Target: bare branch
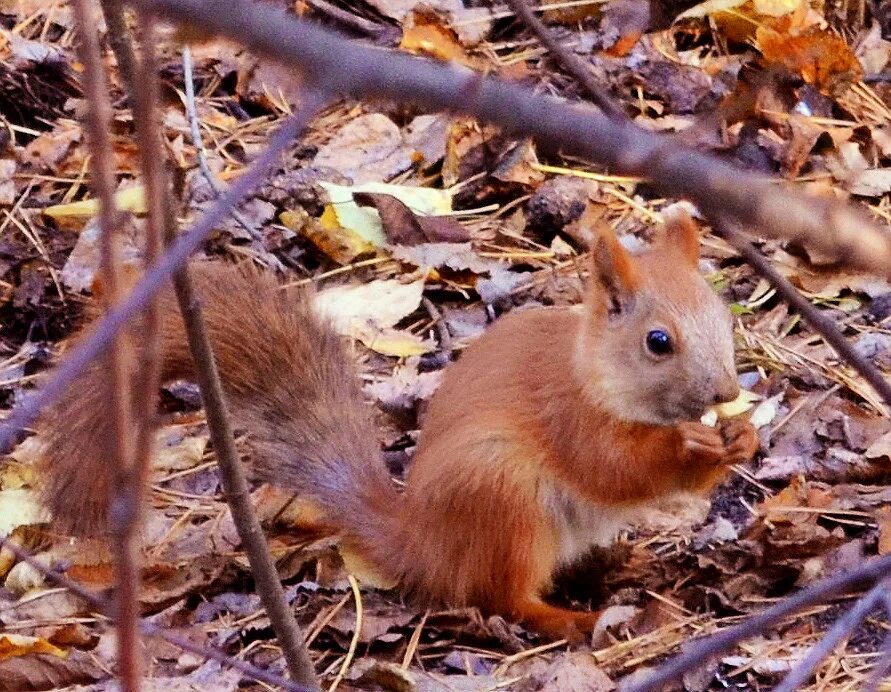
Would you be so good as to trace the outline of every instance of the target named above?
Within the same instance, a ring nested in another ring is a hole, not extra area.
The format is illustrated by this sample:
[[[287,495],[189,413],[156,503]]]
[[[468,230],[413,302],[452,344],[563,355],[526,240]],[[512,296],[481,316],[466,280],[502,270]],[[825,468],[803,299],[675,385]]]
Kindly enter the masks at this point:
[[[706,216],[732,216],[745,227],[756,227],[762,236],[796,240],[851,265],[888,276],[891,265],[891,233],[871,221],[861,211],[837,201],[803,196],[788,186],[769,181],[695,149],[630,123],[613,120],[593,109],[537,94],[529,89],[475,73],[469,69],[363,45],[301,20],[271,4],[234,0],[129,0],[132,4],[205,33],[221,35],[245,45],[264,56],[296,68],[309,81],[323,86],[326,90],[356,97],[387,98],[436,110],[459,111],[502,126],[510,131],[535,136],[542,144],[570,149],[573,153],[609,167],[613,172],[647,177],[664,195],[690,198]]]
[[[186,108],[192,142],[196,149],[196,155],[200,171],[216,197],[219,197],[223,189],[213,172],[208,165],[206,153],[200,131],[200,126],[195,99],[192,56],[189,47],[185,46],[182,51],[183,76],[186,99]],[[253,238],[260,239],[260,234],[234,206],[230,211],[231,215],[242,228]]]
[[[224,653],[216,649],[201,646],[184,637],[149,622],[140,621],[139,626],[142,633],[146,636],[156,637],[174,645],[183,650],[204,658],[215,660],[228,667],[234,668],[250,678],[290,692],[312,692],[311,689]],[[87,589],[58,571],[49,568],[11,540],[0,537],[0,548],[8,548],[17,559],[28,564],[53,583],[73,593],[99,612],[108,615],[108,603],[105,598]]]
[[[621,121],[627,120],[627,115],[598,82],[591,72],[588,65],[556,39],[554,34],[535,13],[526,0],[507,0],[508,4],[528,28],[538,37],[541,42],[570,74],[580,83],[595,104],[610,118]]]
[[[106,35],[108,41],[116,58],[118,70],[125,83],[132,83],[136,70],[136,59],[122,4],[119,0],[100,0],[101,5],[107,28]],[[128,97],[132,108],[132,92]]]
[[[880,652],[880,656],[875,662],[869,676],[864,684],[862,688],[862,692],[877,692],[882,681],[891,671],[891,634],[888,634],[883,642]]]
[[[141,669],[138,621],[139,585],[138,546],[133,546],[131,517],[138,511],[132,505],[133,496],[131,468],[134,460],[133,456],[130,366],[132,359],[126,335],[119,333],[113,337],[107,356],[108,373],[105,383],[111,418],[110,453],[115,469],[114,497],[110,514],[110,521],[115,543],[117,653],[117,667],[122,689],[126,692],[136,692],[140,689]],[[120,262],[117,233],[120,217],[115,205],[114,194],[115,184],[112,146],[110,137],[111,109],[95,20],[88,0],[77,0],[73,6],[79,37],[78,57],[84,66],[84,94],[89,107],[85,127],[92,155],[92,185],[100,202],[100,243],[103,286],[103,301],[107,311],[118,303],[121,291]]]
[[[306,647],[305,641],[287,601],[260,524],[251,504],[249,487],[239,458],[218,372],[203,320],[198,297],[193,294],[187,266],[183,266],[174,274],[174,286],[182,315],[207,418],[209,431],[217,457],[220,475],[232,516],[249,561],[259,595],[276,634],[293,679],[307,688],[318,689],[313,664]]]
[[[256,189],[284,149],[304,128],[323,104],[323,97],[311,92],[306,99],[306,103],[273,134],[267,147],[241,177],[223,193],[210,209],[173,243],[169,249],[149,270],[125,300],[95,323],[92,333],[69,351],[67,356],[40,390],[13,409],[8,418],[0,423],[0,452],[6,452],[18,437],[20,432],[31,424],[45,407],[54,401],[74,380],[93,359],[105,352],[115,335],[136,315],[145,309],[147,302],[167,281],[175,269],[181,266],[208,235],[226,218],[231,208]]]
[[[870,591],[858,600],[856,604],[843,616],[837,619],[832,627],[818,644],[811,649],[808,654],[783,680],[778,686],[774,688],[774,692],[794,692],[810,678],[816,668],[835,648],[841,641],[850,635],[871,612],[878,607],[889,584],[887,580],[879,583]]]
[[[878,580],[888,577],[891,572],[891,555],[871,560],[857,569],[834,575],[815,583],[739,624],[698,641],[686,652],[668,661],[644,679],[622,687],[623,692],[657,692],[665,688],[668,683],[681,677],[683,673],[722,653],[740,641],[756,636],[783,619],[806,607],[823,601],[846,590],[873,584]]]
[[[735,229],[732,223],[722,217],[716,217],[714,221],[714,232],[723,238],[762,276],[774,287],[783,300],[796,310],[813,329],[820,334],[842,359],[851,365],[879,394],[891,410],[891,385],[869,359],[859,353],[844,336],[834,322],[822,313],[797,291],[795,287],[781,274],[770,263],[758,250]]]

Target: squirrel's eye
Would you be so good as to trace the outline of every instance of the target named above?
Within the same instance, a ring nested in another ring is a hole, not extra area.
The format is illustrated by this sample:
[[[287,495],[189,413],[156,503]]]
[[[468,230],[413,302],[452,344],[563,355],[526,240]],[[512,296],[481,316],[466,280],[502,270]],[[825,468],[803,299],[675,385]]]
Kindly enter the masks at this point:
[[[654,354],[660,356],[668,355],[673,352],[673,344],[670,336],[663,330],[656,329],[648,332],[646,338],[646,345],[649,351]]]

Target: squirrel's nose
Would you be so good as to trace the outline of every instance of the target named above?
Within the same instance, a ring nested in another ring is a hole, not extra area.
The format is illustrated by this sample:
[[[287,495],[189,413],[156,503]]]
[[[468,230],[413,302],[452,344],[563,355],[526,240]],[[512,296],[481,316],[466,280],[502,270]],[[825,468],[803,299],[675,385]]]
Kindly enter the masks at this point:
[[[734,400],[739,396],[740,390],[739,384],[735,377],[726,377],[717,383],[714,392],[714,404],[718,404],[730,402]]]

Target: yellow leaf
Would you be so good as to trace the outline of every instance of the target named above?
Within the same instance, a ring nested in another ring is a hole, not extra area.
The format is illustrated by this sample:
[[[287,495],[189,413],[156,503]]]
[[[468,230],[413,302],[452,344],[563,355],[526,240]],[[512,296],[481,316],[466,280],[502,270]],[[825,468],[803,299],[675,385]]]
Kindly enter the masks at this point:
[[[452,198],[450,193],[444,190],[379,183],[369,183],[353,186],[343,186],[325,182],[319,183],[327,192],[331,203],[326,206],[322,219],[323,225],[329,225],[335,222],[341,227],[356,234],[361,238],[377,247],[385,246],[387,241],[378,211],[372,207],[360,207],[353,200],[353,192],[383,193],[394,196],[406,205],[417,215],[443,215],[452,212]]]
[[[314,297],[314,307],[317,312],[332,323],[336,331],[345,335],[351,335],[364,328],[369,327],[379,330],[393,327],[398,322],[417,309],[421,301],[424,285],[423,280],[407,284],[394,280],[377,280],[363,284],[338,286],[319,291]]]
[[[27,636],[7,633],[0,635],[0,660],[5,660],[10,658],[22,656],[34,653],[40,653],[49,654],[61,658],[67,657],[67,652],[55,646],[45,639],[39,637]]]
[[[374,246],[353,232],[340,226],[330,205],[324,210],[320,219],[311,218],[301,210],[286,210],[280,214],[279,219],[284,226],[303,235],[313,243],[319,250],[339,264],[344,265],[353,261],[359,256],[374,252]]]
[[[412,334],[396,330],[358,330],[353,335],[367,347],[383,355],[403,358],[422,355],[434,349],[431,344]]]
[[[412,53],[425,55],[443,61],[453,61],[466,64],[468,59],[466,53],[453,32],[442,25],[432,24],[416,24],[409,27],[404,28],[400,48]]]
[[[54,219],[87,219],[96,216],[99,212],[99,201],[95,199],[89,199],[71,203],[51,206],[43,210],[43,214]],[[115,195],[115,203],[118,210],[143,215],[147,213],[146,202],[142,186],[134,186],[117,191]]]
[[[49,520],[48,513],[41,503],[35,491],[23,489],[0,490],[0,537],[6,537],[18,526],[43,523]]]
[[[695,5],[678,15],[675,21],[679,21],[685,19],[702,18],[716,14],[721,12],[738,8],[746,4],[749,0],[706,0],[705,2]]]
[[[771,25],[780,17],[784,17],[789,27],[801,25],[805,21],[809,6],[807,0],[707,0],[687,10],[678,16],[675,21],[686,19],[711,17],[729,41],[746,42],[752,39],[756,30],[766,23]]]
[[[753,6],[756,13],[761,15],[773,17],[778,17],[793,13],[800,8],[803,3],[802,0],[753,0]]]

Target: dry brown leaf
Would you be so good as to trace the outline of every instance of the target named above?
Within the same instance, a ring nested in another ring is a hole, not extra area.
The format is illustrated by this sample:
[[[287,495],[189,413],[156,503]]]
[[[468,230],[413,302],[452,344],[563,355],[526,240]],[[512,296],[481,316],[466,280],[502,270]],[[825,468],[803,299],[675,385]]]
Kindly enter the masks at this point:
[[[401,131],[394,122],[381,113],[370,113],[354,119],[338,130],[329,142],[320,148],[313,160],[313,166],[329,167],[350,178],[354,184],[369,182],[385,182],[413,165],[412,150],[405,142]]]
[[[420,0],[368,0],[368,3],[383,15],[401,22],[421,5],[425,5],[428,11],[445,13],[458,12],[463,8],[462,0],[424,0],[423,4]]]
[[[522,692],[534,692],[552,690],[559,690],[567,692],[610,692],[616,689],[616,685],[601,669],[590,654],[585,652],[572,652],[557,657],[545,670],[523,680],[515,689]]]
[[[430,57],[442,61],[448,62],[452,61],[468,66],[474,66],[475,61],[470,58],[458,38],[457,34],[443,23],[436,14],[415,10],[412,15],[413,20],[408,26],[404,27],[400,48],[408,52]]]
[[[451,216],[421,216],[416,214],[404,203],[392,195],[377,193],[357,192],[352,196],[359,206],[374,206],[380,215],[384,230],[389,240],[393,243],[405,245],[415,245],[426,242],[446,242],[459,243],[469,240],[469,232]]]
[[[25,165],[29,165],[35,170],[43,172],[53,171],[68,154],[76,143],[81,142],[82,134],[80,125],[72,120],[61,123],[51,131],[39,135],[24,147],[20,153],[20,161]]]
[[[303,234],[319,250],[339,264],[346,265],[365,255],[374,254],[375,246],[359,235],[340,225],[334,217],[334,212],[326,209],[320,219],[311,218],[301,207],[293,210],[286,210],[281,213],[279,219],[283,225],[290,229]]]
[[[33,690],[59,689],[81,684],[88,684],[109,677],[108,673],[94,662],[88,655],[73,649],[71,655],[65,658],[43,653],[38,653],[6,659],[0,662],[0,692],[25,692]]]
[[[887,506],[883,506],[878,509],[876,513],[876,518],[878,525],[878,530],[879,534],[878,541],[878,555],[886,555],[891,553],[891,507]]]
[[[480,257],[474,250],[472,244],[468,243],[422,243],[412,246],[398,246],[393,249],[393,257],[401,261],[412,264],[422,269],[449,269],[455,272],[463,272],[468,271],[478,274],[486,273],[498,268],[498,264],[491,260]]]
[[[800,75],[806,82],[815,86],[822,92],[831,95],[841,94],[863,77],[863,70],[859,61],[843,38],[826,30],[812,27],[799,34],[782,33],[766,27],[759,27],[756,33],[757,43],[767,64],[773,66],[778,66]]]

